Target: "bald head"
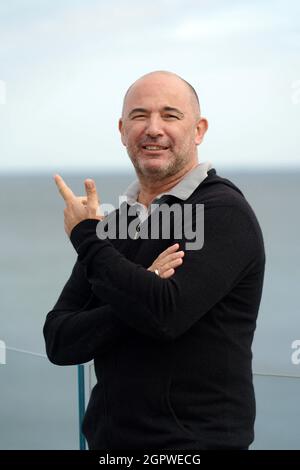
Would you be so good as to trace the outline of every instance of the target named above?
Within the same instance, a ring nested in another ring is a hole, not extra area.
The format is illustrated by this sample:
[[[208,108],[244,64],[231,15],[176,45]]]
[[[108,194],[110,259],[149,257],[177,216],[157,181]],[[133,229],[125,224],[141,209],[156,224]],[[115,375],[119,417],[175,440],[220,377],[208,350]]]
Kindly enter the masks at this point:
[[[134,82],[127,91],[123,104],[122,117],[119,121],[119,130],[121,134],[121,139],[134,166],[140,180],[146,185],[152,185],[188,171],[198,163],[197,147],[202,141],[208,126],[207,119],[200,117],[200,108],[197,94],[190,84],[174,73],[163,71],[157,71],[146,74]]]
[[[122,112],[122,117],[124,117],[124,112],[126,107],[126,103],[128,98],[135,90],[138,87],[144,83],[151,81],[170,83],[170,84],[179,81],[183,85],[182,89],[182,93],[186,93],[186,95],[189,100],[193,110],[196,119],[199,119],[201,114],[200,107],[199,99],[197,94],[195,90],[191,84],[178,75],[172,72],[166,71],[155,71],[144,75],[135,81],[128,89],[124,96]]]

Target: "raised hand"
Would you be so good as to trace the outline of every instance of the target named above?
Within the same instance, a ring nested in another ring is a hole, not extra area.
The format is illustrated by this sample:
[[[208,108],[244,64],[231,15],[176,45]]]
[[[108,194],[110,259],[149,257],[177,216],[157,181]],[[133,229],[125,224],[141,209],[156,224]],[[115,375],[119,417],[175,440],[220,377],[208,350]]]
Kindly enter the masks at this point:
[[[66,204],[66,208],[64,210],[64,225],[67,235],[70,236],[72,229],[81,221],[87,219],[93,219],[102,220],[103,216],[99,215],[99,200],[95,183],[90,179],[85,180],[85,186],[87,197],[76,197],[70,188],[69,188],[60,175],[56,174],[54,177],[55,182]]]
[[[158,256],[153,263],[147,270],[154,272],[162,278],[166,279],[170,277],[175,273],[175,269],[181,265],[183,261],[184,251],[177,251],[179,247],[179,243],[177,243],[169,247]]]

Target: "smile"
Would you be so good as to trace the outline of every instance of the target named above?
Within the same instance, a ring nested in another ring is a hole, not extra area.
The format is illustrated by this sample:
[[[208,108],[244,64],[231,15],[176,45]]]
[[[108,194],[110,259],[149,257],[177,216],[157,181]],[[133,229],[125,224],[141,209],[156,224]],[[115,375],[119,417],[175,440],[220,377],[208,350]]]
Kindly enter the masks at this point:
[[[143,149],[151,151],[155,151],[166,150],[168,147],[153,145],[146,145],[148,146],[143,146]]]

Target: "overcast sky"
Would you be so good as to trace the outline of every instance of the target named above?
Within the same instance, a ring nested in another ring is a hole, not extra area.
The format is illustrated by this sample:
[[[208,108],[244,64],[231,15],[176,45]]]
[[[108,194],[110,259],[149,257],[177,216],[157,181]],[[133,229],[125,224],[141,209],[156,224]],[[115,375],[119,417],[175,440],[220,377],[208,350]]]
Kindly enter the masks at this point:
[[[0,0],[0,171],[57,171],[87,168],[125,170],[131,168],[131,163],[120,141],[117,125],[124,93],[130,84],[142,74],[159,69],[174,71],[190,82],[199,94],[203,115],[209,120],[209,129],[204,142],[199,148],[199,160],[211,160],[216,167],[300,167],[299,131],[300,115],[300,0],[228,0],[109,0]]]

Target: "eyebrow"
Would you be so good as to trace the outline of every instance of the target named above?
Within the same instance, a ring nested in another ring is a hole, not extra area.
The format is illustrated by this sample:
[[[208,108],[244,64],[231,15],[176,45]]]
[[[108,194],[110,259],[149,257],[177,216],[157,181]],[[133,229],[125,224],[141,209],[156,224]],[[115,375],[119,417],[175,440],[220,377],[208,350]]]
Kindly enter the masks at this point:
[[[165,111],[174,112],[178,114],[183,117],[184,117],[184,114],[178,109],[174,107],[171,107],[167,106],[162,109]]]
[[[129,118],[132,114],[139,112],[143,113],[147,113],[148,111],[146,109],[142,108],[134,108],[133,111],[132,109],[128,115]]]
[[[175,112],[176,113],[182,117],[184,117],[184,114],[178,109],[174,107],[166,106],[163,109],[163,111]],[[134,114],[138,112],[143,113],[149,113],[149,111],[147,109],[143,108],[134,108],[133,111],[132,109],[128,115],[128,117],[130,117]]]

